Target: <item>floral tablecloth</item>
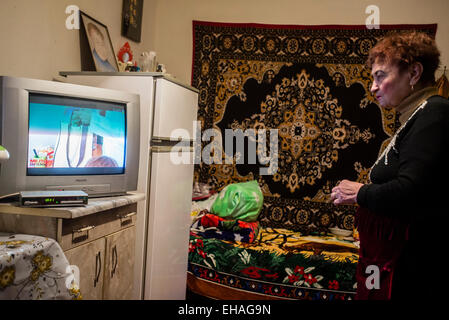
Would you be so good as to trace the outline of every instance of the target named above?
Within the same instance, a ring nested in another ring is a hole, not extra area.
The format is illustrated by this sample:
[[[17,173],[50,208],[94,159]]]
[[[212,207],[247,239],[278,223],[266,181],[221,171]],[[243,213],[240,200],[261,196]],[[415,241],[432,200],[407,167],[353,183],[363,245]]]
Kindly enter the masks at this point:
[[[77,277],[76,270],[70,265],[61,248],[55,240],[38,236],[18,234],[10,234],[0,233],[0,300],[12,299],[19,300],[81,299],[81,295],[77,281]]]

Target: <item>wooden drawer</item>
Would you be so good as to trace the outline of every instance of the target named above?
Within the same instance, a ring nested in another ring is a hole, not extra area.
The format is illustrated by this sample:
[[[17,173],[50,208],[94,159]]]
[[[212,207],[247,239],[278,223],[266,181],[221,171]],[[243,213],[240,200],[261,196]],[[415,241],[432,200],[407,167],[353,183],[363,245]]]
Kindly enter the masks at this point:
[[[50,238],[58,240],[58,233],[59,223],[59,219],[51,217],[39,216],[35,216],[15,214],[0,214],[0,232],[4,232],[20,234],[27,234],[41,236]]]
[[[135,224],[137,216],[137,204],[133,203],[125,206],[111,209],[97,213],[74,219],[62,219],[62,232],[60,244],[63,250],[68,250],[105,236],[106,235],[119,231]]]

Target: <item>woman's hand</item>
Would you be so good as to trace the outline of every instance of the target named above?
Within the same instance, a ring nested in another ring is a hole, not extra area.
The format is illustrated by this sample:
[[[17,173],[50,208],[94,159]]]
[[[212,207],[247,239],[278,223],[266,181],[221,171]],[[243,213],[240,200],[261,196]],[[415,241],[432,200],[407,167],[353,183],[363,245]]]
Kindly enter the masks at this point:
[[[359,190],[364,184],[347,180],[342,180],[337,186],[332,189],[331,198],[334,204],[338,205],[341,204],[357,204],[357,195]]]

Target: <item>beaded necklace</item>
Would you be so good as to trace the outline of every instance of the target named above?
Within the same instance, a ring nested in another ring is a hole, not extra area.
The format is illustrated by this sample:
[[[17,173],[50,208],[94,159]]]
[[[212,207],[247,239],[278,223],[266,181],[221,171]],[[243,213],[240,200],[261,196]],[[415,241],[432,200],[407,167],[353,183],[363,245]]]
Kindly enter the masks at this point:
[[[384,156],[384,163],[387,167],[388,163],[388,154],[391,149],[392,149],[396,152],[398,152],[396,148],[395,147],[396,139],[398,135],[401,131],[414,116],[417,112],[425,107],[428,101],[424,101],[420,106],[416,108],[416,109],[410,117],[405,122],[396,132],[388,145],[381,154],[371,168],[370,173],[370,181],[371,179],[371,174],[373,167],[375,167]]]

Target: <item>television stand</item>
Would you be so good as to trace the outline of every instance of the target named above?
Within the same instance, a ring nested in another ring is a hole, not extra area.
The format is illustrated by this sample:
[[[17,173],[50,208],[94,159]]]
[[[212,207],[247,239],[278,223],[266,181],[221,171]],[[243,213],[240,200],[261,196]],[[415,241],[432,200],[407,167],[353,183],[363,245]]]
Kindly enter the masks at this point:
[[[116,300],[127,299],[140,299],[134,291],[134,279],[135,241],[136,235],[135,228],[137,216],[137,203],[145,199],[145,195],[141,193],[131,193],[123,196],[98,198],[91,198],[86,206],[78,207],[32,208],[20,207],[17,202],[9,203],[0,203],[0,232],[37,235],[55,239],[63,250],[70,264],[78,267],[80,271],[80,288],[83,299],[91,300],[112,299]]]

